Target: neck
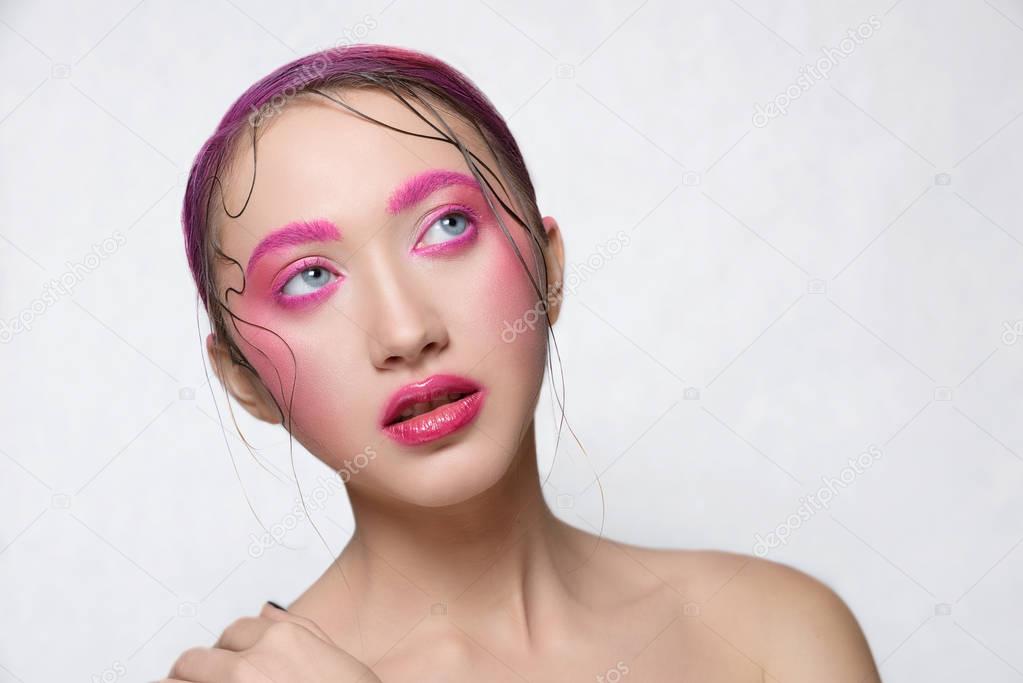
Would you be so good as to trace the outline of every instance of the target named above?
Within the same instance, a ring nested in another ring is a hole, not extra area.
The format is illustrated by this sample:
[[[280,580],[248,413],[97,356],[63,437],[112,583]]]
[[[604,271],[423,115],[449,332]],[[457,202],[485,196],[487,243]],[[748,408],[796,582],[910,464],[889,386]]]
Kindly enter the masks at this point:
[[[581,563],[569,542],[570,527],[554,517],[543,498],[537,471],[534,428],[531,424],[511,467],[497,484],[470,499],[448,507],[419,507],[367,496],[353,487],[348,488],[357,530],[340,558],[352,595],[357,596],[359,612],[394,593],[395,585],[402,585],[403,595],[421,605],[425,612],[442,613],[459,623],[485,624],[486,629],[529,650],[544,638],[535,628],[537,614],[560,614],[569,595],[567,575]],[[544,624],[553,623],[545,615]]]

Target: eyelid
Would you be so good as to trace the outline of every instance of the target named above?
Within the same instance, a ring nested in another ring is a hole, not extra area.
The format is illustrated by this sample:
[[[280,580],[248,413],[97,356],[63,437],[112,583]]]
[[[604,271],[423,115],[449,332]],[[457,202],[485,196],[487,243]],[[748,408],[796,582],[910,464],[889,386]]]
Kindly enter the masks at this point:
[[[319,256],[306,256],[284,268],[273,280],[271,284],[271,292],[275,297],[287,299],[298,299],[305,295],[286,295],[282,293],[284,286],[295,276],[312,267],[321,267],[332,273],[339,278],[344,277],[327,258]]]
[[[480,213],[469,205],[458,202],[452,202],[439,207],[428,213],[412,244],[411,252],[416,254],[415,246],[422,240],[424,235],[438,219],[450,213],[464,213],[474,225],[474,229],[478,229],[479,225],[482,221]],[[432,247],[440,247],[446,244],[456,244],[463,240],[457,237],[455,239],[442,243],[428,246],[424,249],[429,249]]]
[[[273,279],[270,286],[270,295],[280,303],[288,305],[300,305],[304,303],[311,303],[322,296],[324,292],[337,286],[345,277],[328,257],[312,255],[301,258],[285,267]],[[410,252],[414,254],[444,250],[449,246],[454,246],[473,240],[478,232],[482,219],[480,212],[467,204],[460,202],[450,202],[427,212],[426,217],[417,233]],[[462,213],[469,219],[470,225],[466,232],[472,231],[472,234],[463,234],[445,242],[429,245],[420,251],[414,248],[438,219],[452,213]],[[284,288],[295,276],[313,267],[321,267],[335,275],[337,280],[313,292],[299,295],[290,295],[282,293]]]

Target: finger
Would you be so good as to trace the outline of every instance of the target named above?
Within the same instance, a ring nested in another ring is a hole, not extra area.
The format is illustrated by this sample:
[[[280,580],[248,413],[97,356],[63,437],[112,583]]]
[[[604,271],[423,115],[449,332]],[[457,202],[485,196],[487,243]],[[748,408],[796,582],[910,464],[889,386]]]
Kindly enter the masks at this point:
[[[289,621],[304,627],[325,642],[337,647],[337,645],[318,624],[308,618],[297,615],[277,608],[265,602],[259,616],[275,621]]]
[[[260,617],[243,617],[236,619],[221,635],[213,647],[238,652],[253,647],[263,636],[273,621],[269,619]]]
[[[243,662],[236,654],[222,649],[205,647],[193,647],[182,653],[175,662],[168,675],[169,680],[183,680],[192,683],[219,683],[226,680],[231,680]]]

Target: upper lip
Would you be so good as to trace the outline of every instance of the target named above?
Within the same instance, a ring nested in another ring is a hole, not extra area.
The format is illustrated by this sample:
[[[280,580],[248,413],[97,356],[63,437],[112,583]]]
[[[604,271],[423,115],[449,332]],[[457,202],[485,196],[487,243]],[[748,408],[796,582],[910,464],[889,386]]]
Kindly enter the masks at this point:
[[[480,390],[481,386],[477,382],[461,376],[450,374],[435,374],[419,382],[408,384],[399,388],[393,393],[382,411],[379,424],[384,427],[397,420],[402,411],[418,402],[427,402],[450,393],[472,393]]]

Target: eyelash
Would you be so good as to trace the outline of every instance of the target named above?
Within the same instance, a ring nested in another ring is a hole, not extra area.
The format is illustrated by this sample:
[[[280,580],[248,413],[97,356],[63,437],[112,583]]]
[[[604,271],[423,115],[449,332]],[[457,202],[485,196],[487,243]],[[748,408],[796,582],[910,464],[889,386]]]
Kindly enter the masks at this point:
[[[326,258],[315,256],[311,256],[297,261],[275,280],[272,289],[275,300],[282,306],[294,308],[301,308],[317,302],[325,297],[339,285],[343,278]],[[477,211],[465,205],[459,204],[450,204],[435,212],[432,218],[425,221],[425,227],[419,233],[414,244],[418,244],[437,221],[450,215],[463,215],[469,222],[462,235],[449,240],[434,244],[413,252],[418,255],[437,254],[445,254],[453,250],[461,250],[478,237],[478,225],[480,217]],[[294,277],[313,268],[321,268],[334,275],[335,279],[319,289],[307,294],[295,295],[284,294],[283,290]]]
[[[272,288],[273,296],[278,303],[286,307],[302,307],[317,302],[337,287],[342,280],[342,276],[327,259],[317,256],[311,256],[297,261],[288,268],[275,280]],[[284,290],[293,278],[313,268],[320,268],[335,275],[335,279],[319,289],[307,294],[295,295],[284,294]]]
[[[424,222],[426,227],[420,231],[414,244],[418,244],[437,221],[450,215],[463,215],[468,221],[468,225],[462,235],[453,238],[424,248],[415,252],[417,255],[432,254],[444,254],[454,250],[460,250],[474,240],[478,234],[478,224],[482,221],[477,211],[470,207],[462,204],[449,204],[440,209]]]

